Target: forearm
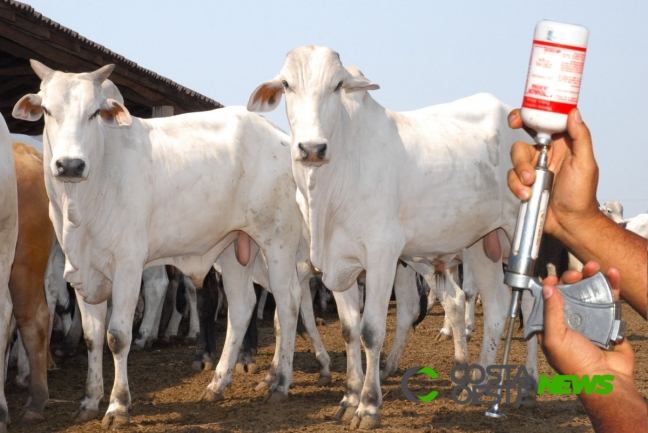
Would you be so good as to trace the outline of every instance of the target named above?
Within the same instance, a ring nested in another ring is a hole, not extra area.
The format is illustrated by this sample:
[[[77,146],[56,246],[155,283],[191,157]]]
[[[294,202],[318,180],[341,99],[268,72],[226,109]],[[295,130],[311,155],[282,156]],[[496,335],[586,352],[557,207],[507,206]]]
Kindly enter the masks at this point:
[[[573,226],[560,230],[555,235],[560,240],[583,262],[594,261],[599,263],[604,272],[613,266],[619,269],[621,276],[621,297],[625,300],[639,313],[646,319],[648,304],[647,296],[648,258],[648,241],[635,234],[624,229],[609,219],[604,214],[600,213],[588,220],[573,224]]]
[[[598,433],[612,432],[617,433],[631,433],[648,431],[648,409],[644,401],[631,380],[615,377],[613,391],[609,394],[604,395],[592,394],[580,394],[579,398],[585,409],[592,423],[594,430]]]

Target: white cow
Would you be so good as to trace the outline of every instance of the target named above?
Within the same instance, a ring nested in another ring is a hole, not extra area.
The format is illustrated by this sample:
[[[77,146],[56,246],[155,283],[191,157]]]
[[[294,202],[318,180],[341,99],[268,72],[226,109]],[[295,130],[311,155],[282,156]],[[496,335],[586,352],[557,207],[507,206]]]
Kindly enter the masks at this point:
[[[480,269],[479,279],[469,283],[477,286],[484,305],[485,331],[480,361],[481,365],[493,363],[505,323],[510,294],[503,282],[501,251],[495,230],[502,227],[510,239],[520,204],[507,187],[507,172],[511,166],[509,150],[513,142],[530,139],[524,132],[509,130],[506,119],[510,108],[491,96],[482,94],[454,102],[407,113],[397,113],[384,109],[363,90],[378,89],[376,85],[356,71],[349,71],[343,67],[338,54],[326,47],[299,47],[289,53],[282,69],[275,78],[259,86],[250,97],[248,110],[267,111],[275,108],[285,92],[288,118],[292,133],[293,172],[301,195],[297,200],[311,232],[311,259],[314,266],[323,272],[323,282],[333,292],[339,306],[340,318],[348,350],[347,390],[337,414],[347,419],[353,414],[352,427],[373,428],[380,424],[379,408],[382,400],[379,379],[379,354],[384,340],[386,315],[397,259],[401,258],[424,275],[434,266],[440,266],[468,245],[463,265]],[[365,313],[360,320],[357,304],[347,292],[363,268],[367,274]],[[367,359],[367,375],[363,376],[358,347],[359,337],[365,346]],[[465,297],[445,296],[460,309]],[[486,236],[487,256],[478,240]]]
[[[636,216],[632,218],[625,220],[626,224],[626,229],[635,233],[644,238],[648,239],[648,213],[644,213]]]
[[[144,267],[173,264],[189,277],[198,288],[217,257],[221,256],[224,283],[230,310],[225,345],[213,379],[206,389],[205,401],[219,398],[230,381],[239,348],[255,303],[250,270],[260,249],[268,259],[270,287],[277,301],[280,355],[272,370],[274,380],[268,395],[270,402],[285,399],[292,379],[292,364],[298,307],[301,294],[296,267],[296,254],[301,235],[302,219],[295,201],[295,186],[288,157],[290,138],[264,118],[247,112],[244,108],[229,108],[148,120],[133,117],[121,103],[102,94],[101,84],[115,67],[110,64],[90,73],[74,74],[55,71],[34,60],[31,65],[42,81],[40,93],[26,95],[15,104],[14,117],[33,121],[45,114],[44,160],[51,219],[66,256],[65,278],[87,302],[80,304],[86,338],[93,343],[89,346],[89,367],[86,394],[79,409],[78,420],[96,416],[103,391],[99,370],[102,361],[103,325],[108,297],[112,295],[113,311],[106,338],[114,357],[115,380],[103,426],[114,427],[129,423],[130,394],[127,377],[127,357],[131,342],[132,322]]]
[[[13,305],[8,286],[11,268],[14,258],[18,232],[18,214],[17,187],[11,137],[4,118],[0,114],[0,204],[0,254],[0,349],[0,388],[0,433],[6,433],[9,416],[4,390],[6,367],[5,349],[7,349]]]

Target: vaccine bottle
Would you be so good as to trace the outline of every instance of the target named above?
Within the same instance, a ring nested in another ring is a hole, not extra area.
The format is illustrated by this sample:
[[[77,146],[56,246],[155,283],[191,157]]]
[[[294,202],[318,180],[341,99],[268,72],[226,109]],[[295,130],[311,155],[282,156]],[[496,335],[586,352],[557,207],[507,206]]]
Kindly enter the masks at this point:
[[[550,144],[552,134],[566,131],[568,113],[577,106],[587,46],[589,31],[583,26],[543,20],[536,25],[524,96],[521,112],[523,123],[537,132],[536,142],[546,145]]]

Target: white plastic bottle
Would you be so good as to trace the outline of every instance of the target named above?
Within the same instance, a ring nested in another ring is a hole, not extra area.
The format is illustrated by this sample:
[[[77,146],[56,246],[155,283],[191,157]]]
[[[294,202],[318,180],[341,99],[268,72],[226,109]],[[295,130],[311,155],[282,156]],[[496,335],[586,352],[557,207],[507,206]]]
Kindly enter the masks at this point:
[[[577,106],[589,32],[588,29],[582,26],[543,20],[536,25],[532,50],[521,113],[524,124],[537,131],[536,142],[543,144],[550,144],[552,134],[566,131],[568,113]]]

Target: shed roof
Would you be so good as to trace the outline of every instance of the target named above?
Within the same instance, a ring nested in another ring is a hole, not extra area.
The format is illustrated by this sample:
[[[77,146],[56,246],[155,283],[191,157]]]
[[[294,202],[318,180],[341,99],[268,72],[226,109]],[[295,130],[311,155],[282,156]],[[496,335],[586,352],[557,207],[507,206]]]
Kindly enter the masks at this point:
[[[87,72],[112,62],[116,66],[110,78],[118,87],[124,98],[126,106],[133,115],[140,117],[151,117],[152,108],[165,105],[172,106],[175,114],[213,109],[223,107],[220,103],[140,66],[136,63],[84,37],[35,11],[32,6],[12,0],[0,0],[0,111],[4,117],[11,132],[35,135],[42,134],[43,122],[26,122],[13,119],[11,112],[14,105],[24,94],[37,92],[41,82],[29,65],[29,59],[35,59],[54,69],[69,72]]]

